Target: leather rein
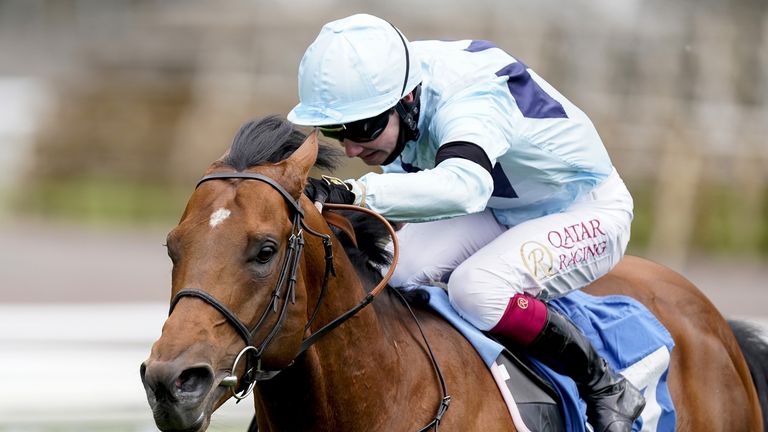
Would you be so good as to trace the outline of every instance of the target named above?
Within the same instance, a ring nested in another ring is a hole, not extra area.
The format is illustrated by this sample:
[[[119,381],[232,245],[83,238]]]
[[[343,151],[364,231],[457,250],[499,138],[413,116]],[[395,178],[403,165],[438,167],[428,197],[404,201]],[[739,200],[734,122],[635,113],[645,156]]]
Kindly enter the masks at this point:
[[[250,329],[223,303],[200,288],[183,288],[175,294],[170,303],[169,316],[181,298],[194,297],[202,300],[218,310],[235,329],[247,345],[236,357],[229,376],[224,378],[220,385],[230,387],[233,395],[239,402],[251,393],[257,381],[271,379],[281,371],[265,371],[261,369],[261,356],[282,327],[286,317],[289,302],[295,304],[295,288],[300,258],[305,243],[304,231],[322,239],[325,252],[325,269],[320,293],[313,312],[305,327],[305,332],[314,321],[324,298],[330,276],[335,274],[331,236],[315,231],[305,224],[302,206],[280,184],[268,176],[246,172],[223,172],[205,175],[197,182],[196,189],[204,182],[222,179],[242,179],[259,181],[267,184],[282,195],[291,210],[292,228],[287,247],[287,252],[269,302],[254,327]],[[363,207],[326,203],[323,208],[364,212],[382,222],[388,231],[393,243],[393,257],[389,269],[378,284],[356,305],[305,338],[296,354],[297,358],[321,338],[366,307],[387,287],[396,267],[399,256],[399,249],[396,233],[388,221],[376,212]],[[426,344],[431,360],[439,379],[443,395],[437,412],[430,423],[420,430],[437,429],[452,399],[447,393],[447,389],[443,375],[425,335],[415,315],[406,301],[398,291],[393,289],[412,315]],[[278,314],[278,319],[258,346],[253,341],[254,336],[262,328],[271,311]],[[234,374],[243,355],[246,361],[245,372],[241,379]],[[351,237],[356,244],[354,233],[347,220],[340,228]],[[335,225],[334,217],[329,217],[327,221]],[[278,302],[284,299],[278,312]]]

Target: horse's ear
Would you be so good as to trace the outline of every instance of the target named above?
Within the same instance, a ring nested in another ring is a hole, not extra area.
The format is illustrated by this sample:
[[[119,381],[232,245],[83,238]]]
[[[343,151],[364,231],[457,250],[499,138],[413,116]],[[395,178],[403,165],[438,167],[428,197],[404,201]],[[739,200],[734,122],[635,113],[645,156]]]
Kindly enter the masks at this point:
[[[314,166],[318,155],[319,147],[317,133],[318,132],[314,131],[309,134],[305,140],[294,152],[291,156],[276,166],[282,166],[283,172],[283,184],[292,195],[298,199],[301,195],[311,168]]]
[[[306,179],[310,170],[314,165],[318,155],[319,147],[317,135],[317,131],[316,130],[309,134],[302,144],[287,160],[288,165],[291,166],[295,169],[299,170],[302,180]]]

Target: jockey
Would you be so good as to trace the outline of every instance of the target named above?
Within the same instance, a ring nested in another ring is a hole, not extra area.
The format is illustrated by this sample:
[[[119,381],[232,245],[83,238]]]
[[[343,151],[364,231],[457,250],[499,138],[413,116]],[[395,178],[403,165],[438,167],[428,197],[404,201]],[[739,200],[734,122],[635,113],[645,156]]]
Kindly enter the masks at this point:
[[[401,257],[390,283],[407,289],[434,281],[446,281],[451,304],[468,322],[508,343],[522,348],[551,368],[574,379],[587,407],[588,419],[597,431],[629,431],[646,403],[640,391],[610,367],[575,325],[548,305],[547,301],[581,288],[607,273],[622,258],[628,242],[634,202],[613,165],[593,124],[585,114],[528,67],[488,41],[476,40],[409,42],[393,24],[373,16],[360,14],[326,24],[300,60],[298,83],[300,102],[287,116],[296,125],[318,127],[325,136],[340,141],[348,157],[358,157],[370,166],[382,166],[382,173],[373,172],[342,182],[310,178],[305,193],[319,205],[327,201],[365,206],[396,222],[411,222],[398,231]]]

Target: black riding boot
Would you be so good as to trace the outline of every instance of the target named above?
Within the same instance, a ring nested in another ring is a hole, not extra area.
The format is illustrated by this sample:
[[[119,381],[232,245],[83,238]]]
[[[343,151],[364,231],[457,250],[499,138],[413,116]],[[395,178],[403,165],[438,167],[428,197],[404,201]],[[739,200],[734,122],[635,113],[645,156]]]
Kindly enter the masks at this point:
[[[556,371],[572,378],[577,384],[580,394],[587,404],[587,414],[590,424],[594,427],[596,432],[606,432],[631,431],[633,422],[640,414],[645,405],[645,399],[638,389],[622,376],[613,370],[595,350],[589,340],[569,319],[547,306],[547,318],[543,330],[527,347],[531,355]]]

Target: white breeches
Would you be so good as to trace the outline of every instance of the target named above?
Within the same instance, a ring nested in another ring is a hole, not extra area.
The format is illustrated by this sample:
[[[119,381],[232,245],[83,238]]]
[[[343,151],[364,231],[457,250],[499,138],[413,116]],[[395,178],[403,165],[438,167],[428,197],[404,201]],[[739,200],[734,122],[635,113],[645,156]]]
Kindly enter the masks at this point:
[[[401,256],[390,284],[406,288],[413,287],[435,281],[447,281],[450,300],[460,314],[480,330],[489,330],[497,324],[504,312],[511,297],[518,293],[525,293],[546,301],[564,295],[573,290],[582,288],[608,272],[622,258],[630,237],[630,227],[633,216],[633,199],[615,169],[606,180],[563,212],[527,221],[512,227],[499,225],[489,208],[480,213],[434,222],[406,224],[398,233]]]

